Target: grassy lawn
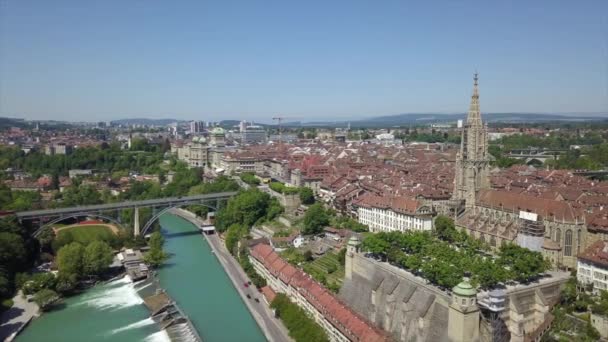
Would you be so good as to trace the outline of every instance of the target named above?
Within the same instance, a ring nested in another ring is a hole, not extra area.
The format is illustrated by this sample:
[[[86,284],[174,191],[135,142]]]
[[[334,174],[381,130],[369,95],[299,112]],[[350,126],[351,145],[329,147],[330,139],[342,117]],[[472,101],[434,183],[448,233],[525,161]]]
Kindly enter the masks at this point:
[[[307,264],[303,267],[306,272],[312,275],[316,279],[321,275],[323,275],[327,281],[327,283],[331,283],[341,285],[344,278],[345,273],[344,267],[339,261],[337,253],[327,253],[327,254],[317,259],[312,262]],[[333,270],[333,272],[329,272]]]
[[[60,236],[68,231],[72,236],[74,241],[81,243],[81,244],[86,245],[92,241],[101,240],[107,241],[112,239],[115,235],[113,231],[109,227],[100,225],[81,225],[79,226],[75,226],[59,230],[58,235]]]

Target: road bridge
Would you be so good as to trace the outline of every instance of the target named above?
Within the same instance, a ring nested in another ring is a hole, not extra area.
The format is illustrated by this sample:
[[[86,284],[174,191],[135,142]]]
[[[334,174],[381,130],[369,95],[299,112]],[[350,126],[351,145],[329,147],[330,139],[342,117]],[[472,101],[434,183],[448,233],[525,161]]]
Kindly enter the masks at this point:
[[[585,176],[585,177],[596,178],[608,176],[608,169],[604,169],[606,170],[577,170],[573,172],[574,175]]]
[[[34,221],[38,220],[41,226],[33,233],[35,235],[39,234],[41,230],[48,226],[70,218],[74,218],[86,216],[95,217],[107,220],[120,225],[119,220],[114,218],[108,213],[117,212],[124,209],[134,209],[134,235],[146,234],[156,219],[169,210],[175,208],[191,205],[203,205],[217,211],[221,202],[229,199],[238,193],[234,191],[209,194],[196,195],[177,197],[171,197],[143,200],[131,201],[94,205],[90,205],[62,208],[25,211],[16,212],[15,215],[21,221],[29,220]],[[140,230],[139,217],[139,208],[153,208],[153,216],[145,224]]]

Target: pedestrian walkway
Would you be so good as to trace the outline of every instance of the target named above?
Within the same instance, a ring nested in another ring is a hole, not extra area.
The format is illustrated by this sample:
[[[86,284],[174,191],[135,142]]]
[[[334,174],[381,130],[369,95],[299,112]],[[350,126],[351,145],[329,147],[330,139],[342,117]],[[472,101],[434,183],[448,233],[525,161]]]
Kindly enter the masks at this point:
[[[38,306],[33,302],[28,302],[26,298],[23,296],[21,291],[13,298],[14,305],[11,308],[4,312],[0,318],[0,341],[12,341],[25,325],[28,324],[30,320],[38,314]]]

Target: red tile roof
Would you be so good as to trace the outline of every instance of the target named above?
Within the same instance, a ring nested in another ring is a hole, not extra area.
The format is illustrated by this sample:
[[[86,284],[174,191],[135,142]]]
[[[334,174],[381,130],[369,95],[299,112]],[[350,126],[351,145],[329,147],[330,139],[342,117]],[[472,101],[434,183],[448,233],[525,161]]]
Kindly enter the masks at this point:
[[[597,241],[585,250],[580,254],[578,255],[578,259],[592,263],[605,268],[608,268],[608,241]]]
[[[568,222],[582,222],[583,217],[580,211],[575,208],[568,202],[553,200],[513,193],[505,191],[493,190],[480,190],[477,204],[482,206],[494,208],[500,208],[517,213],[520,211],[526,211],[535,213],[547,220],[556,220]]]
[[[330,292],[302,271],[286,263],[274,252],[268,253],[270,246],[263,244],[257,244],[251,248],[251,256],[263,263],[272,274],[279,275],[280,279],[296,289],[300,293],[333,325],[352,341],[375,342],[388,341],[389,339],[387,335],[379,329],[375,327],[347,306]]]
[[[356,201],[356,205],[363,207],[371,208],[390,209],[395,212],[402,213],[406,213],[415,214],[417,209],[422,205],[416,200],[409,198],[403,197],[381,196],[377,196],[369,193],[359,197]]]

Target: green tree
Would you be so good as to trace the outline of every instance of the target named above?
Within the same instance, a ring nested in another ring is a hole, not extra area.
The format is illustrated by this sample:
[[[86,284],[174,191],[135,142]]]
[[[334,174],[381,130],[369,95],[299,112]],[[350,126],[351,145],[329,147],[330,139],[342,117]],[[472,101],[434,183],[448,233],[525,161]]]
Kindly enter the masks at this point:
[[[315,198],[312,189],[311,189],[307,187],[301,187],[299,196],[302,203],[307,205],[312,204],[315,202]]]
[[[244,173],[240,174],[240,179],[244,182],[250,185],[255,186],[256,186],[260,184],[260,180],[257,178],[256,178],[254,174],[249,172]]]
[[[76,242],[73,242],[69,244],[64,246],[59,249],[57,256],[57,263],[60,274],[72,275],[77,276],[75,277],[80,278],[85,274],[84,269],[84,253],[85,249],[81,244]]]
[[[39,306],[40,310],[45,311],[49,311],[56,302],[60,300],[60,296],[54,291],[50,289],[44,289],[39,291],[35,294],[33,299],[35,303]]]
[[[238,241],[247,235],[247,228],[241,225],[237,224],[233,224],[227,229],[225,236],[225,241],[226,247],[231,254],[236,255]]]
[[[148,252],[144,255],[144,261],[153,267],[157,267],[163,264],[169,257],[167,253],[163,249],[164,238],[160,232],[156,230],[150,237],[149,244],[150,248]]]
[[[306,250],[303,254],[304,260],[307,261],[311,261],[313,260],[313,256],[311,251],[310,250]]]
[[[22,290],[26,295],[35,293],[43,289],[54,289],[56,285],[57,280],[54,274],[50,273],[36,273],[25,277],[29,278],[22,284]],[[23,282],[23,280],[20,281]]]
[[[265,219],[268,212],[268,208],[271,202],[270,195],[267,194],[254,188],[240,193],[236,196],[228,201],[227,206],[221,208],[216,217],[216,228],[221,232],[225,231],[230,226],[233,224],[239,224],[243,225],[249,229],[252,226],[257,222]]]
[[[452,242],[455,240],[456,234],[457,232],[455,228],[454,221],[448,217],[442,215],[438,215],[434,222],[435,232],[440,239]]]
[[[101,195],[94,186],[90,185],[85,185],[75,186],[73,185],[65,190],[63,193],[63,201],[61,202],[62,206],[68,207],[73,206],[85,205],[102,204]]]
[[[18,234],[6,232],[0,232],[0,266],[10,273],[12,273],[20,269],[22,264],[26,262],[27,258],[27,250],[23,238]]]
[[[378,255],[386,255],[390,247],[389,243],[384,239],[383,239],[381,235],[375,234],[369,236],[364,239],[361,246],[362,250]]]
[[[85,248],[84,255],[84,269],[86,274],[93,275],[99,275],[106,271],[109,265],[112,263],[113,257],[112,249],[106,242],[102,241],[93,241]]]
[[[55,290],[63,294],[69,294],[75,289],[78,284],[78,279],[76,274],[68,274],[60,272],[57,277],[56,285]]]
[[[327,212],[321,204],[317,203],[310,206],[306,212],[303,219],[303,228],[302,233],[306,235],[318,234],[322,231],[325,226],[329,224],[329,216]]]

